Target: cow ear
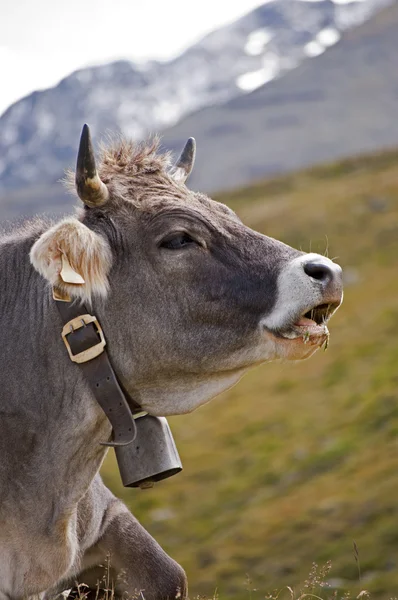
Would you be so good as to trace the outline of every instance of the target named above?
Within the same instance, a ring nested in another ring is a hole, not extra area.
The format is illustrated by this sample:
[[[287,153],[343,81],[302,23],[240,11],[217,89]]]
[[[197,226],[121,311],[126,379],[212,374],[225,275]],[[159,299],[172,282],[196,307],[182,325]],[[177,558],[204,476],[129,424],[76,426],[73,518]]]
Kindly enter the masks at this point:
[[[75,218],[68,218],[57,224],[41,235],[32,248],[30,254],[31,263],[37,271],[51,283],[61,297],[79,298],[84,301],[90,302],[94,295],[105,297],[108,291],[108,274],[111,266],[112,258],[111,251],[107,240],[87,227]]]

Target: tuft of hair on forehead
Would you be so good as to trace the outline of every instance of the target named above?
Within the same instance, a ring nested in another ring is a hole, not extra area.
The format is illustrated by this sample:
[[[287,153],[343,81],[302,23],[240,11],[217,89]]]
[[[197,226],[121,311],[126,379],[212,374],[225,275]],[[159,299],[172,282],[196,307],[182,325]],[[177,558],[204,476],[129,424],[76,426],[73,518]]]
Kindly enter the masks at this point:
[[[143,142],[136,142],[121,136],[112,135],[105,141],[101,142],[96,163],[98,173],[102,181],[106,184],[112,182],[122,185],[131,184],[131,179],[138,176],[141,180],[146,175],[156,175],[169,181],[168,171],[172,165],[171,152],[160,152],[160,138],[155,136]],[[63,181],[68,191],[75,193],[75,174],[73,170],[68,170]]]
[[[132,177],[136,175],[143,174],[163,173],[166,174],[171,165],[171,152],[160,153],[160,138],[156,136],[144,142],[138,143],[120,136],[116,138],[110,138],[107,143],[102,143],[100,147],[100,154],[97,168],[100,176],[105,182],[108,177],[111,179],[114,175],[122,174]]]

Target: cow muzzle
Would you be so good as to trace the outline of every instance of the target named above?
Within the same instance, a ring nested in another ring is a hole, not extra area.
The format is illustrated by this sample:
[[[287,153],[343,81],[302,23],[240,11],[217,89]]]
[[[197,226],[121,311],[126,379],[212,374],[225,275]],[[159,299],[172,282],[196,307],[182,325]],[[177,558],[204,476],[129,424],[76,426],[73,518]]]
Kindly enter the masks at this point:
[[[342,271],[341,267],[329,259],[317,254],[307,254],[292,260],[281,273],[278,279],[278,295],[273,311],[265,318],[261,322],[262,327],[279,341],[282,357],[295,360],[309,356],[319,347],[323,345],[328,346],[329,338],[328,321],[340,305],[343,297]]]

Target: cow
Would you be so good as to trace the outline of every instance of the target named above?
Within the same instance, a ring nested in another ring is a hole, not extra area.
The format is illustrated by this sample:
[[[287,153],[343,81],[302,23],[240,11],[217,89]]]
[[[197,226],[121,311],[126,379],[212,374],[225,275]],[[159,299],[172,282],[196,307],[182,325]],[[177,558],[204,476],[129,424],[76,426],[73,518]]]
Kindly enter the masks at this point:
[[[18,600],[35,595],[49,599],[81,582],[94,592],[107,555],[111,555],[110,576],[114,581],[116,597],[141,591],[146,600],[187,597],[187,584],[184,571],[143,528],[125,506],[104,485],[98,472],[108,448],[101,443],[112,438],[112,428],[77,363],[71,361],[61,337],[62,321],[53,296],[75,306],[85,305],[101,324],[112,366],[127,395],[152,416],[187,414],[236,383],[251,366],[278,359],[295,360],[308,358],[328,340],[327,321],[342,302],[342,269],[326,257],[313,253],[307,254],[248,228],[229,207],[185,186],[195,155],[194,139],[190,138],[174,166],[168,153],[162,153],[156,140],[140,145],[119,137],[103,148],[96,164],[88,126],[83,127],[75,177],[68,176],[82,203],[75,214],[54,223],[37,219],[2,236],[0,243],[0,325],[1,362],[0,377],[0,600]]]

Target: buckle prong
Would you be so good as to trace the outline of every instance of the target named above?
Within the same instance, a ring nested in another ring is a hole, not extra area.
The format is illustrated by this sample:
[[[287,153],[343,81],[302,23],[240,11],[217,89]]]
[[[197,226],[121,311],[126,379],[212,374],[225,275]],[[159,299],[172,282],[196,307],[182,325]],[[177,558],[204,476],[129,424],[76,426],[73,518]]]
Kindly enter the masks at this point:
[[[84,314],[74,318],[64,325],[62,332],[62,338],[64,342],[71,360],[77,363],[85,363],[100,355],[104,350],[106,343],[102,329],[96,317],[88,314]],[[91,323],[96,327],[96,331],[100,338],[100,341],[96,344],[77,354],[73,354],[69,343],[66,337],[81,328],[84,327]]]

